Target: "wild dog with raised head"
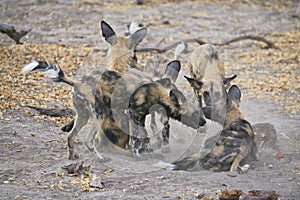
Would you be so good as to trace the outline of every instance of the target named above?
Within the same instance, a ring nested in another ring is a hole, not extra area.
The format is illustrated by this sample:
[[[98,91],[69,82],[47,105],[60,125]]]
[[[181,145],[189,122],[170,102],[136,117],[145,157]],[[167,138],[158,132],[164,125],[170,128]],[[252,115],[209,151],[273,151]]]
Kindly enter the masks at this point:
[[[203,85],[200,94],[195,94],[199,99],[199,103],[203,104],[202,103],[202,96],[204,99],[204,101],[207,107],[203,107],[203,112],[206,118],[213,120],[222,124],[224,123],[226,112],[226,93],[225,86],[229,85],[230,81],[237,77],[234,75],[228,78],[225,78],[225,72],[224,65],[220,62],[218,52],[214,46],[210,44],[204,44],[199,47],[193,51],[190,57],[190,75],[192,78],[196,78],[202,81]]]
[[[229,171],[234,172],[238,170],[239,164],[249,156],[251,156],[256,160],[258,160],[258,154],[257,147],[254,141],[254,133],[252,129],[251,124],[246,120],[244,118],[238,107],[241,95],[239,88],[234,84],[229,90],[227,97],[227,113],[223,129],[211,151],[207,155],[202,158],[197,154],[190,156],[178,161],[173,162],[171,168],[175,170],[186,170],[193,167],[199,160],[204,169],[212,169],[215,171]]]
[[[200,111],[198,110],[190,112],[184,109],[184,105],[183,105],[186,100],[183,94],[176,88],[171,86],[171,81],[168,77],[163,79],[159,80],[152,83],[145,84],[135,90],[130,99],[129,104],[130,119],[133,121],[135,126],[133,134],[136,140],[134,148],[134,151],[137,155],[141,152],[146,151],[150,152],[153,150],[149,144],[149,139],[148,134],[145,128],[145,121],[146,115],[150,113],[153,108],[158,106],[163,108],[165,112],[166,119],[162,133],[163,139],[163,144],[166,145],[169,143],[169,119],[170,117],[181,122],[186,125],[196,129],[205,124],[207,122],[200,115]]]
[[[51,64],[47,62],[41,61],[35,61],[23,67],[22,73],[25,73],[33,71],[40,71],[50,78],[56,82],[64,82],[75,88],[74,89],[74,93],[72,99],[74,107],[76,111],[76,115],[75,122],[73,126],[71,131],[68,136],[69,159],[74,159],[78,158],[78,155],[74,153],[74,144],[75,138],[78,133],[81,129],[88,121],[93,114],[93,108],[95,96],[95,89],[98,81],[98,77],[103,73],[100,71],[94,74],[82,77],[82,81],[77,81],[72,79],[65,75],[59,66]],[[135,67],[134,63],[136,59],[135,54],[135,49],[138,43],[142,41],[145,36],[146,32],[145,28],[140,29],[131,35],[127,37],[117,36],[115,32],[106,22],[102,21],[101,26],[102,34],[107,42],[111,45],[107,55],[108,64],[108,68],[112,70],[116,70],[125,71],[131,67]]]
[[[136,47],[144,38],[147,32],[147,28],[141,28],[136,31],[130,35],[126,37],[117,36],[115,32],[106,22],[102,21],[101,24],[102,30],[102,34],[105,39],[111,46],[108,51],[107,58],[107,69],[110,70],[114,70],[119,72],[123,72],[128,70],[128,69],[136,66],[136,54],[135,56],[136,50],[135,52]]]

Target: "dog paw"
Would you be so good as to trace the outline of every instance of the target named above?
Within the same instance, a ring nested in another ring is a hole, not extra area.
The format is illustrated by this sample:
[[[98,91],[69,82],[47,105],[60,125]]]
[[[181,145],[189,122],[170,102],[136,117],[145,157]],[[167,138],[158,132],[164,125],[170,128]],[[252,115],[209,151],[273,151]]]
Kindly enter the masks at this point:
[[[226,174],[230,177],[234,177],[238,176],[238,172],[234,171],[231,171]]]

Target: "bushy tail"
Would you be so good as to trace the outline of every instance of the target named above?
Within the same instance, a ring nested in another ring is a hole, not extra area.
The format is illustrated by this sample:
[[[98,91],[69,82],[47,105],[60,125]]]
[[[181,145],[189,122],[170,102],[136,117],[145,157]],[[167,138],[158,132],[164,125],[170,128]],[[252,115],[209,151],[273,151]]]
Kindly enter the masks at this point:
[[[34,71],[39,71],[51,79],[56,82],[64,82],[72,86],[74,86],[75,82],[71,79],[66,76],[60,67],[54,64],[51,64],[45,61],[32,61],[32,62],[22,68],[22,73],[28,73]]]
[[[176,161],[172,163],[173,167],[173,170],[186,170],[191,168],[195,166],[196,164],[200,159],[199,155],[197,154],[193,154],[192,156],[186,157],[181,160]]]
[[[200,159],[199,155],[198,154],[194,154],[194,155],[187,157],[184,158],[180,160],[174,162],[170,164],[162,161],[158,161],[160,162],[154,164],[153,166],[161,168],[168,170],[186,170],[191,168],[195,166],[196,164]]]

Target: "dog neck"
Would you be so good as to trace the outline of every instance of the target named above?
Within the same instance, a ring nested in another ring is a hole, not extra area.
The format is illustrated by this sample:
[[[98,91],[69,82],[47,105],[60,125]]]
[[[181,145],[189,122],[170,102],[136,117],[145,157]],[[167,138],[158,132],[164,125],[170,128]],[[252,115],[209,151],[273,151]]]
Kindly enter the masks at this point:
[[[224,125],[223,124],[224,129],[229,129],[231,124],[234,122],[238,121],[239,120],[243,120],[244,118],[244,117],[240,110],[239,109],[237,104],[233,101],[232,100],[232,105],[229,111],[227,112],[225,120]]]

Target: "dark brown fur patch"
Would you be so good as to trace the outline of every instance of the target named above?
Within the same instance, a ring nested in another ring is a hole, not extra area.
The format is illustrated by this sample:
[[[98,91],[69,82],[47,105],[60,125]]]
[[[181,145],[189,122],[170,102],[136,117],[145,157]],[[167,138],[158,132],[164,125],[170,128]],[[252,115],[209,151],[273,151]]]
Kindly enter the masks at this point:
[[[202,159],[201,159],[203,167],[207,169],[213,168],[214,170],[221,171],[230,169],[232,171],[236,171],[238,166],[241,161],[245,159],[249,154],[253,155],[252,152],[257,150],[256,146],[254,142],[254,136],[253,131],[249,122],[242,119],[238,119],[230,124],[222,131],[215,145],[212,149],[210,153],[209,153]]]

